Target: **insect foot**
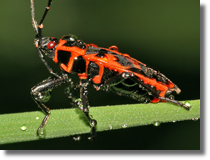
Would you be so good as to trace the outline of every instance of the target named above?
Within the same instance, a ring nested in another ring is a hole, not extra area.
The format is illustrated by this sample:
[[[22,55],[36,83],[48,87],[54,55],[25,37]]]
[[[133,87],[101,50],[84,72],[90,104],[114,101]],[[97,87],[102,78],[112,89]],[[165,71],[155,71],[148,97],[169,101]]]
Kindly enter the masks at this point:
[[[87,138],[90,140],[94,140],[94,139],[96,136],[96,129],[97,121],[95,119],[91,119],[93,120],[90,120],[91,132],[91,136]]]

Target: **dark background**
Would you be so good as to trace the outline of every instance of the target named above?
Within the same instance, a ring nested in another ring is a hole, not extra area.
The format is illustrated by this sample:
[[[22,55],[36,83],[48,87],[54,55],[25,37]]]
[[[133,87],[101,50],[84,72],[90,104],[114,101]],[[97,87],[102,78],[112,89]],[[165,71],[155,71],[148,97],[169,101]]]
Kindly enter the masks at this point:
[[[43,32],[44,36],[51,36],[59,38],[68,33],[74,34],[87,43],[94,43],[102,47],[108,47],[112,45],[117,45],[120,52],[126,53],[144,63],[157,68],[182,89],[181,94],[176,96],[176,100],[187,100],[200,99],[200,0],[141,0],[85,0],[72,0],[66,1],[62,0],[54,1],[44,23],[44,27]],[[0,44],[1,48],[0,53],[0,69],[1,77],[0,90],[1,105],[0,114],[33,111],[40,111],[30,96],[30,88],[50,75],[44,65],[39,58],[33,43],[35,34],[31,24],[31,13],[29,1],[0,1]],[[116,130],[103,132],[98,132],[96,141],[90,142],[86,139],[90,134],[81,135],[81,142],[76,142],[70,137],[1,145],[0,149],[146,149],[150,150],[159,149],[169,150],[174,149],[178,150],[189,149],[200,149],[200,120],[196,121],[188,121],[162,124],[157,127],[151,126],[144,126],[120,130]],[[112,93],[97,91],[89,86],[89,101],[91,106],[96,106],[139,103],[137,101],[124,97],[118,96]],[[49,109],[70,108],[68,100],[63,93],[65,86],[54,90],[53,95],[48,105]],[[39,22],[48,1],[41,1],[35,1],[35,12],[37,21]],[[57,65],[50,63],[55,70],[58,71]]]

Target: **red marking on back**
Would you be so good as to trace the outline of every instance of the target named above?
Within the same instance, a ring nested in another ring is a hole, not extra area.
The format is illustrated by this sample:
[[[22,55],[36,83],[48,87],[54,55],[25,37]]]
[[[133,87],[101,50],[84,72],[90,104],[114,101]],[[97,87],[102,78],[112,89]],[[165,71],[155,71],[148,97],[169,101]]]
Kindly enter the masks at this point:
[[[81,73],[83,74],[78,73],[79,79],[87,79],[88,78],[86,73]]]
[[[114,50],[118,52],[119,50],[117,46],[110,46],[109,48],[110,50]]]
[[[82,49],[76,46],[68,47],[70,46],[63,46],[66,42],[66,40],[64,40],[60,39],[58,44],[56,48],[55,49],[55,55],[53,61],[56,63],[58,63],[58,53],[56,53],[60,50],[64,51],[71,52],[71,56],[67,65],[67,67],[65,64],[61,63],[60,66],[63,70],[69,73],[71,72],[74,61],[75,56],[76,57],[85,55],[86,51],[86,49]]]
[[[150,102],[154,103],[158,103],[160,100],[161,99],[155,98]]]
[[[145,84],[147,84],[156,88],[156,90],[161,91],[159,94],[160,97],[164,97],[166,92],[168,89],[168,85],[161,82],[157,81],[153,78],[149,78],[137,73],[134,73],[135,75],[141,79],[144,83]]]
[[[89,46],[94,47],[99,47],[97,45],[90,43]]]

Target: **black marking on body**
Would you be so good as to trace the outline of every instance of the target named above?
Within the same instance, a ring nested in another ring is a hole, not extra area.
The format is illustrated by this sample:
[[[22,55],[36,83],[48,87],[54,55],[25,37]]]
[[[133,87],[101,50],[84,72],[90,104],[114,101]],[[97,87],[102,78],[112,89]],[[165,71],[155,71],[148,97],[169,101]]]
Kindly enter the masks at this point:
[[[61,63],[65,64],[67,67],[70,58],[71,56],[71,52],[67,51],[58,50],[57,53],[58,58],[58,62]]]
[[[86,51],[86,55],[90,54],[94,54],[99,53],[99,52],[101,49],[102,48],[94,47],[88,47]]]
[[[97,74],[98,76],[99,70],[99,66],[95,63],[91,61],[88,65],[88,71],[87,69],[88,74],[87,72],[88,76],[89,79],[95,77]]]
[[[101,79],[101,83],[96,85],[100,85],[103,84],[111,78],[112,78],[119,74],[119,73],[112,70],[107,69],[109,68],[104,68],[104,72]],[[99,66],[95,63],[91,61],[88,66],[88,78],[92,79],[93,78],[97,75],[99,75]]]
[[[72,47],[72,46],[76,46],[76,43],[71,41],[67,41],[67,42],[63,44],[63,46]]]
[[[145,72],[143,70],[136,68],[130,68],[129,70],[136,73],[143,75],[147,77],[148,77],[146,73],[145,75]]]
[[[115,61],[119,63],[123,66],[127,66],[134,67],[132,63],[124,56],[116,53],[114,52],[108,51],[108,50],[96,47],[88,47],[86,51],[86,55],[90,54],[94,54],[98,53],[96,56],[103,58],[104,55],[105,57],[105,54],[112,54],[117,60]]]
[[[167,81],[170,81],[166,76],[161,73],[157,73],[157,75],[154,75],[154,77],[156,80],[164,83],[167,84]]]
[[[130,66],[132,68],[133,67],[134,68],[133,64],[124,56],[113,52],[109,52],[109,54],[111,54],[115,56],[116,59],[117,57],[117,62],[121,64],[123,66]]]
[[[141,74],[142,75],[149,78],[153,78],[157,81],[167,84],[167,81],[170,81],[167,77],[158,71],[152,68],[144,66],[142,64],[140,65],[141,69],[135,68],[130,68],[130,71]]]
[[[112,78],[118,75],[119,73],[115,71],[109,69],[105,67],[104,68],[104,72],[102,77],[101,82],[103,84],[107,81],[111,79],[109,78]]]
[[[74,60],[72,71],[76,73],[84,73],[86,70],[86,62],[82,56],[77,56],[79,57],[75,57]]]
[[[108,51],[103,49],[100,49],[98,54],[95,56],[102,58],[104,58],[105,54],[109,52]]]
[[[147,71],[146,70],[145,66],[143,64],[139,63],[140,67],[143,72]]]

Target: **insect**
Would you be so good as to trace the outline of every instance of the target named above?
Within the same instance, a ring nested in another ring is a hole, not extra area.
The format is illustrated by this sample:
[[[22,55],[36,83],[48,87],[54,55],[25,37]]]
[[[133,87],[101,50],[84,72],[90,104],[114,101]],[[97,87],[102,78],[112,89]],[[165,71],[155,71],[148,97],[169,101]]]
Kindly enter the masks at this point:
[[[31,94],[34,100],[37,104],[46,114],[42,122],[37,131],[37,135],[40,135],[40,131],[46,124],[49,118],[50,110],[44,103],[50,99],[52,90],[56,87],[64,83],[68,83],[69,85],[65,91],[73,107],[77,107],[83,111],[89,121],[91,129],[91,139],[95,137],[97,121],[89,115],[89,110],[88,93],[87,86],[92,83],[96,90],[101,90],[110,91],[123,96],[127,96],[139,101],[140,103],[151,102],[156,103],[160,101],[167,101],[188,109],[190,107],[174,99],[173,95],[181,93],[181,91],[175,84],[159,71],[153,68],[149,67],[145,64],[131,57],[127,54],[120,53],[116,46],[111,46],[108,48],[103,48],[93,44],[87,44],[80,40],[76,36],[69,34],[64,36],[59,40],[53,37],[42,37],[43,22],[50,8],[52,0],[48,0],[48,4],[42,17],[39,24],[35,21],[34,5],[34,1],[31,0],[32,25],[36,33],[36,35],[34,42],[35,46],[42,61],[52,76],[46,79],[32,88],[31,90]],[[45,56],[51,59],[57,64],[58,64],[61,70],[61,74],[55,73],[45,60]],[[77,74],[80,80],[78,83],[73,83],[69,77],[70,74]]]

